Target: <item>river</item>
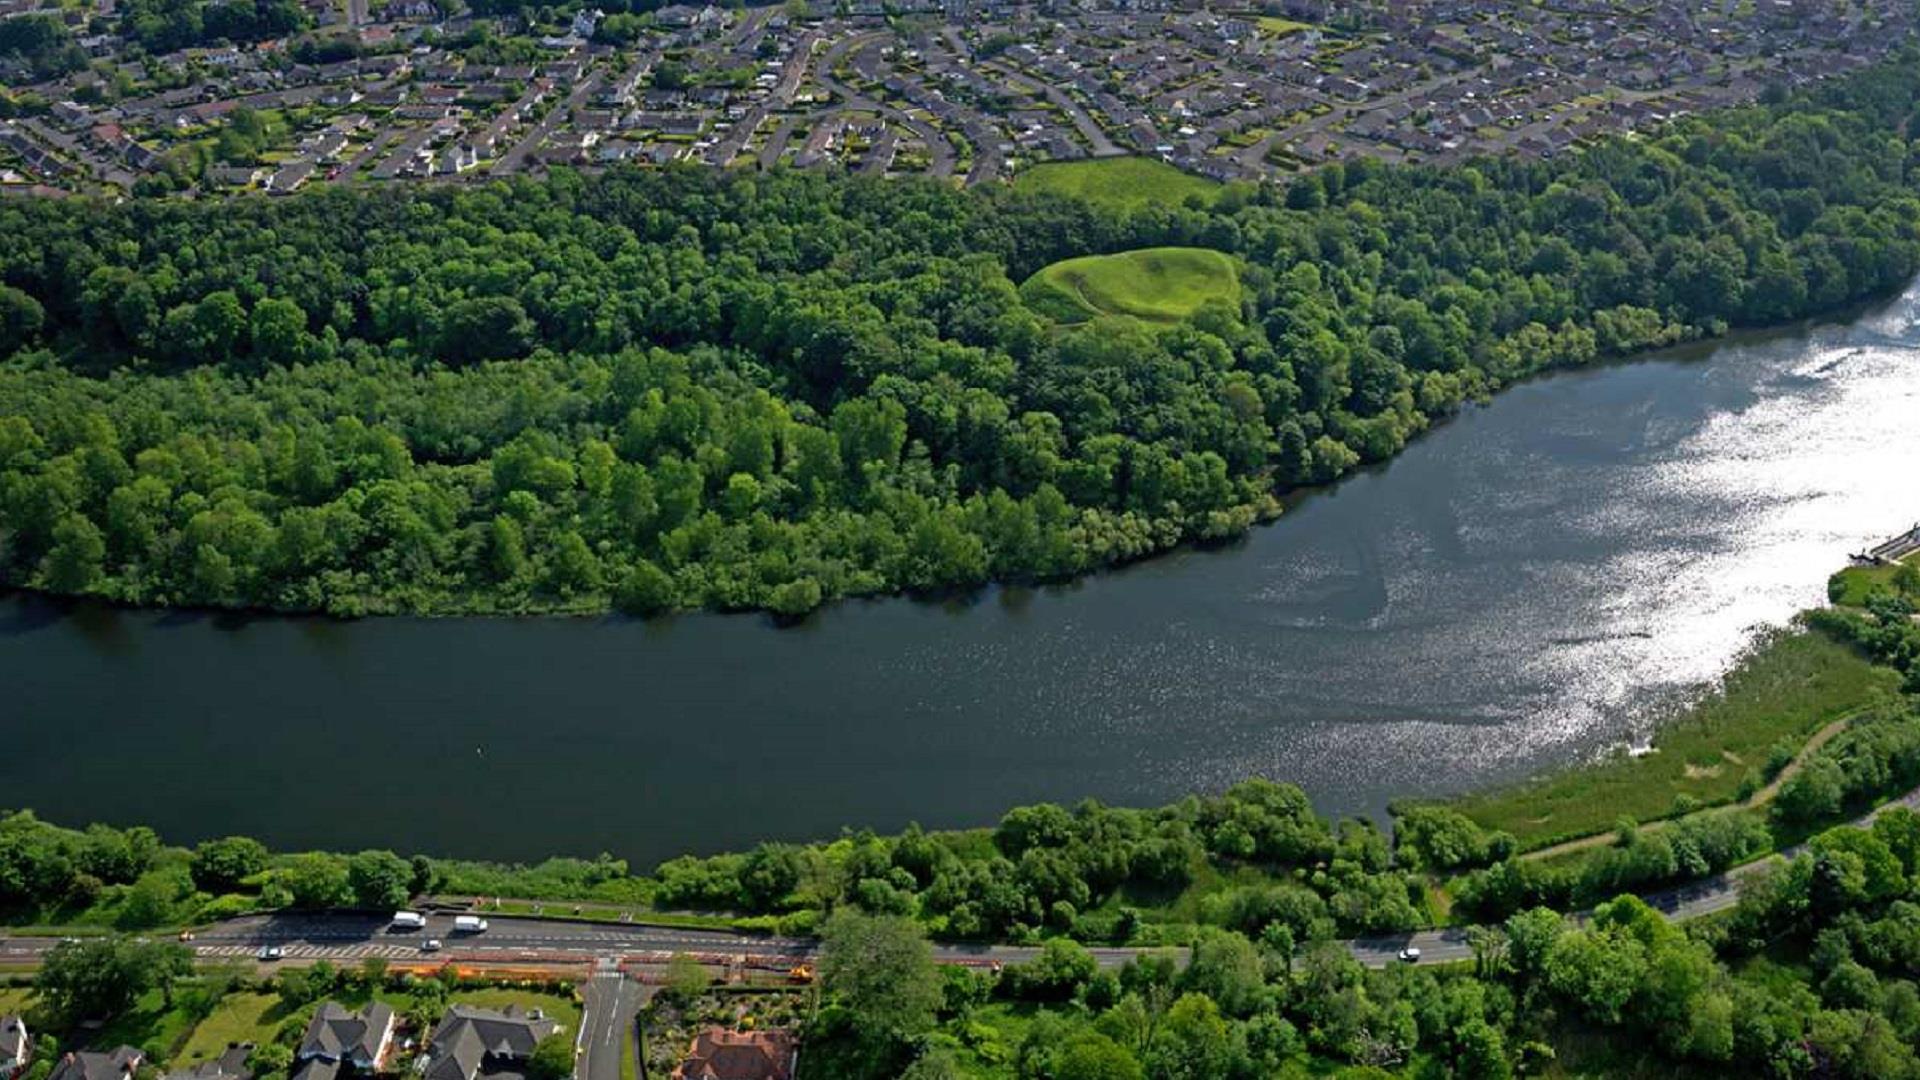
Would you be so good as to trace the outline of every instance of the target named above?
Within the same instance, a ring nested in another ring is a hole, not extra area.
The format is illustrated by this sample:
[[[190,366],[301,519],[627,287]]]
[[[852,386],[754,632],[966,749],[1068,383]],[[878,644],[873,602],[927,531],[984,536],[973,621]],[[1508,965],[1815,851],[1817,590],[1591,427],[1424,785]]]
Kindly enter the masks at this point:
[[[1258,774],[1302,783],[1325,812],[1378,814],[1390,799],[1502,781],[1642,739],[1662,716],[1724,671],[1756,633],[1823,599],[1825,577],[1848,555],[1920,517],[1920,290],[1838,322],[1532,380],[1434,430],[1390,464],[1303,500],[1278,522],[1227,548],[1182,552],[1061,588],[990,590],[966,602],[871,601],[838,605],[786,630],[758,616],[692,616],[652,623],[615,619],[337,621],[118,610],[16,597],[0,602],[0,805],[31,806],[58,822],[148,823],[179,843],[238,831],[280,846],[371,847],[506,859],[609,851],[644,865],[676,853],[834,835],[843,827],[982,825],[1019,802],[1092,798],[1144,806]]]

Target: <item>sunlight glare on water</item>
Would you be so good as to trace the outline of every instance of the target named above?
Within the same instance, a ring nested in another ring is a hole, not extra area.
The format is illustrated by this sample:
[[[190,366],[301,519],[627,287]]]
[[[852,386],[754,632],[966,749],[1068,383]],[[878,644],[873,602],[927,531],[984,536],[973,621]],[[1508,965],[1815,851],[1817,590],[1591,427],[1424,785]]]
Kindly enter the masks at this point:
[[[1727,381],[1733,402],[1693,426],[1668,424],[1650,413],[1640,426],[1644,456],[1597,487],[1603,496],[1582,506],[1564,507],[1551,498],[1552,479],[1581,471],[1580,456],[1539,452],[1535,460],[1513,460],[1502,447],[1485,455],[1537,480],[1503,497],[1502,533],[1577,532],[1612,550],[1593,562],[1536,557],[1519,548],[1503,551],[1534,592],[1567,604],[1557,619],[1537,609],[1490,620],[1483,638],[1467,619],[1456,625],[1486,654],[1518,668],[1518,684],[1546,688],[1511,700],[1498,721],[1476,726],[1426,720],[1375,722],[1329,733],[1332,753],[1365,762],[1393,743],[1419,747],[1427,767],[1478,773],[1503,763],[1537,765],[1572,744],[1588,752],[1644,743],[1657,721],[1719,679],[1762,629],[1785,625],[1795,613],[1825,602],[1825,579],[1850,555],[1920,520],[1920,350],[1914,346],[1916,305],[1912,296],[1848,329],[1816,332],[1792,364],[1770,367],[1777,345],[1725,347],[1711,362],[1688,365],[1702,382]],[[1443,672],[1471,669],[1471,659],[1435,656]],[[1504,547],[1496,537],[1467,528],[1464,542]],[[1417,582],[1428,572],[1417,564],[1399,569],[1405,580]],[[1525,522],[1532,513],[1563,516],[1560,521]],[[1528,632],[1556,622],[1554,636]]]
[[[1658,721],[1725,671],[1756,633],[1822,601],[1825,579],[1853,553],[1920,520],[1920,330],[1914,295],[1835,323],[1545,378],[1511,388],[1418,439],[1390,464],[1313,495],[1238,545],[1172,554],[1060,588],[995,590],[939,604],[892,599],[832,606],[795,628],[752,617],[692,616],[646,624],[617,619],[329,621],[214,617],[0,601],[0,681],[10,694],[0,790],[56,820],[152,824],[177,843],[242,831],[281,846],[382,847],[503,859],[612,851],[642,865],[683,852],[747,847],[762,839],[833,837],[842,827],[975,826],[1037,799],[1157,804],[1259,775],[1299,782],[1324,812],[1377,814],[1393,799],[1494,783],[1645,740]],[[316,747],[332,759],[387,755],[422,767],[311,773]]]

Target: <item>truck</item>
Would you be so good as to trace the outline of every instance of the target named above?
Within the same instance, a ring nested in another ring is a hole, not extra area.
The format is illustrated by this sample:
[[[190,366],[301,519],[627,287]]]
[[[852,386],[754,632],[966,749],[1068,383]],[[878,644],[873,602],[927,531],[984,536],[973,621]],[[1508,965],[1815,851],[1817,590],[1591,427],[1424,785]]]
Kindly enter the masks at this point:
[[[484,918],[472,915],[461,915],[455,917],[453,929],[455,933],[475,934],[485,932],[488,928],[488,921]]]
[[[426,924],[426,919],[422,914],[410,911],[398,911],[393,914],[390,923],[391,928],[395,930],[416,930],[423,929]]]

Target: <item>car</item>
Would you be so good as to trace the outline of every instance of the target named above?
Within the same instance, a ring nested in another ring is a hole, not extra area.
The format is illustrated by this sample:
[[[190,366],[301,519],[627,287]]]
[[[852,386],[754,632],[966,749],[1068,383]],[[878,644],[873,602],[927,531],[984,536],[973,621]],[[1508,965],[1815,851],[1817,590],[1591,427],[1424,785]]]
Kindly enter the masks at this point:
[[[184,942],[192,942],[195,938],[195,934],[193,930],[189,929],[183,929],[178,936],[179,941]]]
[[[257,954],[259,960],[265,962],[276,961],[283,958],[284,952],[280,946],[274,945],[266,945],[261,947]]]
[[[1418,963],[1421,957],[1421,950],[1417,947],[1411,945],[1400,950],[1397,955],[1399,960],[1406,963]]]
[[[434,952],[439,951],[442,947],[442,942],[438,939],[426,939],[420,943],[420,951],[425,952]]]

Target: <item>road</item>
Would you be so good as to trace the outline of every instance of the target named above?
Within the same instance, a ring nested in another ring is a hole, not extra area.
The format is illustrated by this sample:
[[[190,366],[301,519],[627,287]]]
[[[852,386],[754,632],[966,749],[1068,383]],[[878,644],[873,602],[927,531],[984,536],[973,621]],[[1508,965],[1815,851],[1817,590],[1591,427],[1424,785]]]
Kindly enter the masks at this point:
[[[1805,852],[1804,843],[1694,882],[1642,895],[1647,904],[1673,921],[1684,921],[1725,911],[1738,904],[1740,882]],[[1420,950],[1420,963],[1442,963],[1470,960],[1473,954],[1467,943],[1467,929],[1455,927],[1399,935],[1352,940],[1346,943],[1351,953],[1369,966],[1380,967],[1396,961],[1400,949],[1411,946]],[[1850,824],[1861,827],[1869,826],[1879,815],[1895,807],[1920,809],[1920,789],[1916,789],[1855,819]]]
[[[584,73],[572,91],[564,100],[555,104],[541,121],[536,125],[517,143],[502,155],[490,171],[490,175],[506,175],[520,171],[529,156],[579,108],[587,102],[600,83],[600,75]]]
[[[1088,144],[1092,157],[1105,157],[1125,155],[1128,151],[1114,143],[1104,130],[1076,101],[1052,83],[1032,77],[1011,67],[993,62],[981,64],[981,69],[1001,75],[1010,85],[1024,92],[1041,94],[1065,113]]]
[[[625,1034],[632,1029],[645,997],[642,985],[615,969],[608,967],[597,971],[582,988],[582,1022],[576,1040],[575,1077],[579,1080],[621,1080],[621,1058],[630,1048]]]
[[[453,914],[432,914],[422,930],[395,931],[383,915],[308,913],[249,916],[221,922],[198,933],[192,947],[201,959],[246,959],[268,944],[280,947],[287,961],[326,959],[340,964],[369,958],[442,962],[595,965],[601,973],[624,964],[662,964],[682,952],[712,964],[726,964],[780,972],[817,955],[817,940],[656,926],[494,915],[485,934],[455,935]],[[1799,846],[1686,885],[1645,894],[1646,903],[1678,922],[1724,911],[1738,902],[1741,881],[1805,850]],[[1466,928],[1452,927],[1343,942],[1355,958],[1374,968],[1392,963],[1402,947],[1418,947],[1423,964],[1470,960]],[[1040,955],[1035,947],[938,943],[932,949],[940,963],[985,966],[1026,962]],[[56,938],[0,936],[0,962],[31,962],[58,943]],[[1148,949],[1099,947],[1090,950],[1101,967],[1116,968]],[[1891,807],[1920,808],[1920,788],[1853,821],[1863,827]],[[595,992],[614,995],[615,1012],[626,1006],[625,991],[613,986]],[[445,947],[432,953],[421,948],[427,940],[441,941]]]
[[[192,946],[202,959],[242,959],[254,957],[264,945],[279,946],[285,960],[348,963],[375,957],[393,961],[536,963],[583,965],[603,960],[632,964],[662,964],[677,954],[689,954],[711,964],[729,963],[782,972],[815,956],[819,943],[811,939],[736,934],[731,932],[509,916],[489,916],[490,928],[483,934],[455,935],[452,914],[431,915],[422,930],[395,931],[382,915],[309,913],[248,916],[219,923],[198,932]],[[1040,955],[1037,947],[941,944],[934,947],[937,961],[980,966],[1024,962]],[[0,937],[0,961],[35,959],[58,942],[52,937]],[[1092,951],[1103,967],[1119,967],[1142,950],[1126,948],[1097,948]],[[430,939],[442,942],[444,947],[429,954],[421,946]]]
[[[955,165],[955,153],[942,132],[933,126],[910,115],[903,110],[870,97],[839,81],[834,74],[835,69],[850,50],[862,49],[879,44],[890,36],[884,31],[870,31],[841,39],[830,46],[820,61],[814,77],[826,89],[840,98],[849,109],[875,113],[912,131],[926,146],[931,159],[929,174],[938,179],[952,175]]]

